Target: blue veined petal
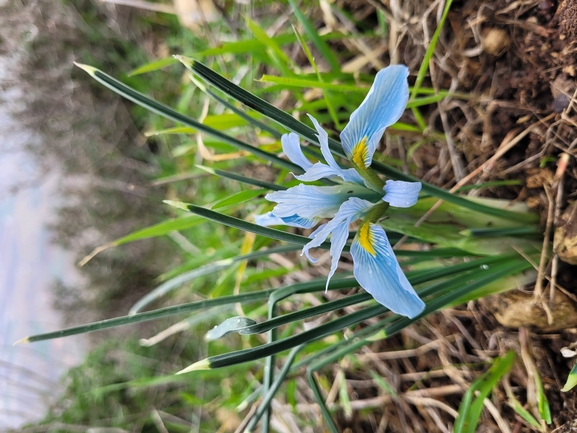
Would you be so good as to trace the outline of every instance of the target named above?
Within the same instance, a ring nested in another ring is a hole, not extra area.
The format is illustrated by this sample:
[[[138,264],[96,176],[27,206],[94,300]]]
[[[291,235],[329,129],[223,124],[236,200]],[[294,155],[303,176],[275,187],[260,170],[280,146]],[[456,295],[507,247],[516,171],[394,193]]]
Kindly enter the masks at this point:
[[[420,182],[411,182],[403,181],[387,180],[384,187],[385,195],[382,199],[393,207],[406,208],[413,206],[417,202],[419,193],[422,186]]]
[[[383,228],[376,224],[369,223],[361,226],[353,242],[350,250],[354,263],[354,275],[360,285],[380,303],[393,312],[413,319],[422,312],[425,307],[424,303],[419,297],[405,276],[396,258]]]
[[[314,186],[301,184],[283,191],[276,191],[265,196],[267,200],[278,203],[271,213],[276,216],[281,218],[297,216],[308,219],[317,218],[332,218],[337,212],[342,203],[346,202],[351,197],[356,197],[374,199],[380,199],[380,196],[360,185],[352,183],[343,183],[343,184],[332,186]]]
[[[300,140],[298,135],[292,132],[288,134],[284,134],[281,138],[281,142],[283,151],[290,161],[300,166],[305,171],[311,168],[313,165],[305,156],[302,151],[300,144]]]
[[[284,221],[279,217],[273,216],[272,212],[268,212],[268,213],[260,215],[254,215],[255,224],[266,227],[273,225],[283,225]]]
[[[338,210],[341,204],[348,199],[350,195],[347,191],[353,191],[345,185],[329,186],[315,186],[301,184],[283,191],[276,191],[265,196],[267,200],[278,203],[273,210],[273,215],[282,218],[297,215],[300,217],[309,219],[314,218],[328,218],[333,217]]]
[[[267,227],[273,225],[284,225],[301,228],[308,229],[312,228],[319,222],[319,218],[306,219],[295,215],[289,217],[285,217],[281,218],[274,215],[272,211],[262,215],[255,215],[254,218],[256,224]]]
[[[316,259],[310,257],[309,250],[319,246],[331,235],[331,241],[330,254],[332,258],[331,263],[331,268],[327,280],[327,287],[337,268],[342,251],[347,241],[351,222],[363,216],[366,211],[375,205],[368,201],[354,197],[350,197],[347,201],[343,203],[333,219],[323,226],[311,234],[312,240],[304,246],[302,252],[312,263],[316,263]]]
[[[349,122],[340,135],[344,150],[350,160],[360,167],[367,167],[371,165],[373,156],[380,139],[386,128],[396,122],[402,115],[408,101],[409,94],[407,78],[409,73],[408,67],[401,65],[394,65],[383,69],[377,73],[375,80],[365,99],[361,104],[351,115]]]

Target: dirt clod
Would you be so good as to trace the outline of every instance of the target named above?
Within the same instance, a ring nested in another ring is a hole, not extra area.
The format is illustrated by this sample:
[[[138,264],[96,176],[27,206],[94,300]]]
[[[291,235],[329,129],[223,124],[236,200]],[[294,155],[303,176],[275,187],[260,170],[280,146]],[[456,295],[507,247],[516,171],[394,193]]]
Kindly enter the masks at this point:
[[[555,231],[554,246],[554,250],[561,260],[572,265],[577,265],[577,202],[574,202],[562,215]]]
[[[544,309],[536,302],[532,294],[526,294],[518,291],[514,291],[488,297],[483,299],[481,303],[484,307],[492,313],[500,324],[509,328],[530,327],[543,332],[551,332],[577,326],[577,304],[562,292],[555,293],[553,304],[549,306],[553,320],[551,324],[549,324],[547,315]]]
[[[485,52],[494,56],[501,56],[509,49],[511,44],[511,40],[506,31],[502,29],[497,28],[493,28],[488,30],[484,38],[484,48]]]

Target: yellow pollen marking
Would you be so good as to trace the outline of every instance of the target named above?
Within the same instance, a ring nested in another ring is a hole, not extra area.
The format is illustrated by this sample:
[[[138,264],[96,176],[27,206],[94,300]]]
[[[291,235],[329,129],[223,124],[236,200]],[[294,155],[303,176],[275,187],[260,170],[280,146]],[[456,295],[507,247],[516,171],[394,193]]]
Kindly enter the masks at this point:
[[[366,168],[365,162],[368,155],[367,141],[367,137],[365,137],[356,144],[352,151],[352,159],[355,165],[361,168]]]
[[[368,252],[374,257],[376,257],[376,252],[373,246],[373,242],[372,235],[370,229],[371,223],[365,223],[360,227],[358,232],[359,240],[360,245]]]

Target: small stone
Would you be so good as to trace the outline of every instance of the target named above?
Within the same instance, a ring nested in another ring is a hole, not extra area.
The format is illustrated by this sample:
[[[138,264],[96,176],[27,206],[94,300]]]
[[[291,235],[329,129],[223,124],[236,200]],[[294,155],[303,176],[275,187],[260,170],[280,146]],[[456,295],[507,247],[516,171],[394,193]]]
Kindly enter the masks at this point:
[[[492,28],[487,31],[483,41],[483,45],[484,51],[490,54],[498,57],[505,53],[509,48],[511,44],[511,41],[509,36],[505,30],[497,28]]]

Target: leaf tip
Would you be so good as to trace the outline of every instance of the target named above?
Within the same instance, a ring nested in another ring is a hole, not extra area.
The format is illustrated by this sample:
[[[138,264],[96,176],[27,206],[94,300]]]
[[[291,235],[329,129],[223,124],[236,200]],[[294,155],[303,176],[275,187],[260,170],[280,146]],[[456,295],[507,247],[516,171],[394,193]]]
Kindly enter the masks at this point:
[[[163,200],[163,204],[164,203],[177,208],[188,211],[189,209],[187,204],[183,202],[170,200]]]
[[[89,74],[92,75],[97,71],[97,69],[89,65],[83,64],[76,62],[74,62],[74,65],[82,69]]]
[[[198,164],[197,163],[196,167],[204,171],[214,175],[215,174],[216,174],[215,170],[209,167]]]
[[[173,55],[174,58],[187,66],[191,66],[194,64],[195,60],[189,57],[181,55]]]
[[[210,364],[210,360],[207,358],[193,364],[186,368],[176,373],[176,375],[178,375],[200,370],[210,370],[211,368]]]
[[[573,374],[570,373],[568,378],[564,386],[561,390],[561,392],[567,392],[573,389],[577,383],[577,375]]]
[[[13,342],[13,346],[19,345],[22,344],[29,343],[30,341],[29,337],[26,337],[19,340],[14,343]]]

